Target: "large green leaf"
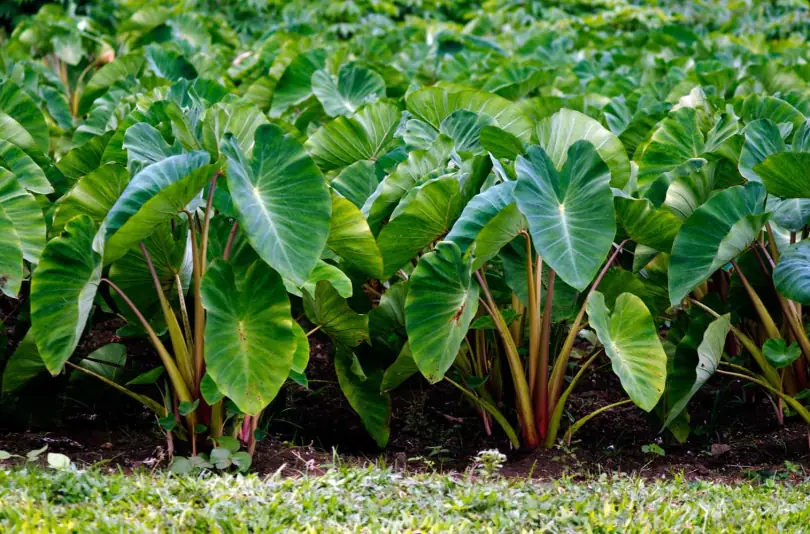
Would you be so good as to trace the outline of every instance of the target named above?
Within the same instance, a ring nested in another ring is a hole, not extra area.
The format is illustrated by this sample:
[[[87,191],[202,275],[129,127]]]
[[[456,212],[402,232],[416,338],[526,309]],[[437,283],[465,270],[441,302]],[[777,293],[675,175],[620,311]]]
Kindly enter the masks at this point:
[[[5,394],[12,392],[20,388],[36,376],[43,373],[47,370],[37,348],[32,330],[30,328],[25,336],[8,360],[5,365],[2,378],[2,392]]]
[[[341,116],[324,125],[309,137],[305,145],[315,161],[323,171],[342,168],[361,160],[376,160],[391,140],[400,121],[401,113],[397,106],[384,100],[366,105],[350,117]]]
[[[663,393],[666,384],[667,356],[659,338],[656,326],[647,308],[640,298],[630,293],[623,293],[616,299],[613,311],[608,310],[603,294],[597,291],[589,297],[587,305],[588,318],[612,363],[613,370],[620,379],[624,389],[636,405],[648,412],[654,408]]]
[[[745,141],[739,157],[739,173],[748,180],[762,181],[753,168],[772,154],[786,151],[786,146],[776,123],[766,119],[760,119],[749,123],[744,127]]]
[[[336,82],[326,70],[319,70],[313,73],[311,79],[312,91],[321,103],[329,116],[347,115],[354,113],[360,106],[385,94],[385,80],[374,71],[351,62],[341,67]]]
[[[77,346],[86,324],[101,277],[102,264],[101,257],[93,248],[93,240],[96,233],[96,225],[88,215],[81,215],[67,222],[62,235],[49,241],[42,254],[38,265],[32,276],[31,289],[31,316],[32,328],[38,349],[49,371],[55,375],[59,373]]]
[[[312,94],[312,85],[311,78],[316,71],[325,68],[326,52],[322,49],[316,49],[298,55],[292,60],[281,75],[276,85],[272,99],[271,116],[279,116],[291,106],[303,102]]]
[[[666,207],[656,208],[650,200],[645,198],[639,199],[616,195],[615,200],[616,212],[621,223],[629,237],[638,244],[642,244],[663,252],[669,252],[672,246],[675,237],[682,224],[682,220]]]
[[[526,157],[519,156],[516,165],[518,184],[514,192],[519,209],[527,218],[535,249],[563,281],[581,291],[592,281],[610,249],[616,230],[613,196],[609,186],[610,176],[609,170],[591,143],[584,140],[571,145],[565,165],[559,173],[542,147],[530,146]]]
[[[227,136],[222,148],[229,160],[227,177],[229,190],[239,217],[240,224],[256,252],[285,278],[301,287],[317,263],[325,246],[329,233],[331,209],[331,200],[325,179],[301,145],[276,125],[267,125],[257,128],[252,156],[249,161],[233,136]]]
[[[756,182],[750,182],[742,186],[734,186],[719,193],[695,211],[682,226],[674,241],[669,267],[669,292],[672,305],[677,305],[695,287],[711,276],[715,271],[734,259],[751,244],[769,216],[764,212],[766,192],[764,187]]]
[[[48,153],[50,144],[49,130],[45,119],[36,103],[23,89],[11,80],[7,79],[0,83],[0,139],[11,142],[23,149],[35,149],[43,153]]]
[[[517,105],[502,97],[488,92],[471,89],[465,89],[454,92],[446,87],[427,87],[410,93],[406,97],[407,110],[418,118],[432,126],[435,130],[439,130],[443,121],[454,112],[461,109],[474,112],[488,117],[493,120],[495,125],[526,142],[531,137],[532,122],[525,116]]]
[[[383,276],[389,277],[426,247],[443,237],[450,229],[464,207],[464,197],[461,193],[458,180],[451,176],[432,180],[416,188],[410,192],[411,197],[409,203],[381,231],[378,237],[378,241],[383,260]]]
[[[78,215],[89,215],[98,225],[102,222],[119,197],[123,194],[131,178],[126,168],[115,163],[108,163],[80,178],[72,188],[59,202],[53,217],[52,233],[60,232],[68,220]]]
[[[569,149],[574,143],[580,140],[585,140],[590,142],[610,171],[610,186],[622,189],[629,181],[631,172],[629,159],[623,145],[617,136],[612,133],[597,121],[580,112],[568,109],[562,109],[551,117],[545,119],[538,123],[535,130],[539,145],[544,149],[556,168],[562,168],[566,161]]]
[[[810,153],[804,152],[781,152],[769,156],[762,162],[754,166],[754,171],[758,174],[769,193],[782,198],[810,198],[810,178],[807,171],[810,167]]]
[[[767,95],[752,94],[747,97],[743,103],[741,117],[747,124],[760,119],[768,119],[778,124],[790,123],[793,128],[798,128],[805,119],[801,112],[784,100],[773,96]]]
[[[423,256],[411,276],[405,307],[406,326],[412,355],[422,374],[432,383],[440,381],[453,363],[478,307],[479,286],[472,281],[472,258],[465,259],[457,245],[449,241],[438,243],[435,250]]]
[[[254,262],[247,272],[243,291],[237,289],[232,267],[223,259],[217,259],[207,268],[201,289],[203,304],[207,312],[205,335],[205,355],[206,369],[220,390],[232,400],[245,413],[255,415],[265,408],[276,396],[289,374],[297,344],[293,329],[289,299],[280,276],[260,259]]]
[[[22,186],[27,190],[33,193],[48,194],[52,193],[54,189],[47,177],[43,169],[30,154],[11,142],[0,139],[0,167],[4,167],[13,172],[16,176]]]
[[[341,344],[352,347],[356,346],[370,338],[368,329],[369,319],[367,315],[358,314],[351,309],[346,301],[328,281],[322,280],[317,283],[314,294],[304,293],[304,309],[308,319]]]
[[[332,199],[332,215],[330,231],[326,245],[347,262],[373,278],[381,278],[383,270],[383,259],[379,248],[366,220],[357,206],[347,199],[333,194]]]
[[[216,165],[207,165],[209,158],[208,153],[201,151],[172,156],[145,168],[131,179],[107,215],[100,231],[106,242],[104,249],[104,262],[108,264],[122,257],[135,245],[149,236],[155,229],[175,216],[193,199],[199,194],[205,184],[211,180],[216,171]]]
[[[0,167],[0,208],[11,221],[22,246],[23,255],[25,260],[32,263],[36,263],[45,245],[46,237],[46,228],[45,219],[35,197],[23,188],[13,173]]]
[[[638,162],[639,166],[638,174],[639,186],[643,188],[653,179],[657,178],[660,174],[672,171],[694,159],[700,158],[703,153],[705,140],[699,125],[697,110],[691,107],[681,107],[659,123],[646,144],[639,148],[641,152]]]
[[[386,393],[381,392],[383,374],[381,370],[375,370],[371,372],[363,372],[362,376],[358,374],[357,369],[359,365],[355,355],[347,348],[339,346],[335,355],[335,369],[341,389],[352,407],[359,415],[364,427],[376,442],[379,447],[383,448],[387,445],[390,433],[389,425],[392,411],[390,396]]]
[[[127,151],[127,168],[133,176],[145,167],[174,155],[179,155],[184,151],[177,140],[172,146],[167,143],[158,129],[147,123],[138,123],[126,129],[122,146]]]
[[[362,208],[373,231],[377,234],[385,219],[392,214],[403,197],[416,185],[444,173],[453,145],[452,140],[445,136],[439,136],[428,149],[420,150],[414,150],[409,153],[407,159],[399,164],[394,171],[382,180],[376,190],[366,201]]]
[[[810,304],[810,241],[804,240],[789,247],[781,253],[777,266],[773,272],[773,283],[781,295],[802,304]]]
[[[145,58],[139,54],[127,54],[119,57],[101,68],[90,78],[81,95],[79,102],[78,112],[82,115],[86,114],[90,109],[94,101],[101,96],[117,81],[131,75],[135,76],[139,73],[145,62]]]
[[[726,338],[730,328],[730,315],[727,314],[712,321],[707,328],[697,350],[698,356],[698,364],[694,371],[694,381],[691,389],[670,408],[664,425],[665,429],[681,414],[690,400],[714,373],[720,362],[725,344]]]
[[[249,153],[253,149],[257,131],[261,126],[269,123],[268,119],[260,109],[252,104],[234,103],[218,103],[205,111],[202,128],[202,141],[205,149],[215,158],[223,151],[222,144],[227,133],[232,134],[235,140],[244,153]]]
[[[23,244],[12,220],[0,204],[0,291],[9,297],[16,298],[20,290],[24,274],[23,253]]]

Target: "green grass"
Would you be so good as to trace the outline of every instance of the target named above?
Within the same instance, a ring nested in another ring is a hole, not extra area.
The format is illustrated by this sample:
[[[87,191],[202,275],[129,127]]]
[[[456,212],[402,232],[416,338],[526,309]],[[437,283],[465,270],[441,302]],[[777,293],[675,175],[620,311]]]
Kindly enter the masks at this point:
[[[779,483],[728,485],[706,482],[687,482],[681,479],[651,482],[629,477],[599,477],[583,482],[562,481],[543,484],[497,478],[472,480],[465,475],[407,474],[376,468],[342,468],[329,471],[327,475],[295,478],[245,476],[220,476],[120,475],[70,469],[59,471],[35,467],[0,471],[0,532],[397,532],[409,530],[424,532],[509,532],[532,531],[567,532],[805,532],[810,524],[810,481],[795,485]]]

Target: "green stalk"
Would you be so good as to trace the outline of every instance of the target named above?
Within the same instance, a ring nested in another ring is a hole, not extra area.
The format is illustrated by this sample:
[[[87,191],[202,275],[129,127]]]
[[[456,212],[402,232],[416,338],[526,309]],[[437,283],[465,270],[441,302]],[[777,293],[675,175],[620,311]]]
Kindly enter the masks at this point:
[[[129,306],[139,320],[146,331],[153,345],[157,351],[166,370],[175,391],[180,401],[193,402],[193,399],[179,370],[173,359],[159,338],[140,311],[126,294],[116,285],[108,279],[102,277],[102,281],[107,283],[110,287],[116,291],[119,295]]]
[[[193,355],[194,351],[193,337],[193,333],[183,291],[182,282],[180,278],[179,273],[175,273],[175,282],[177,289],[179,306],[183,323],[184,336],[187,341],[187,353]]]
[[[589,421],[595,417],[609,410],[632,402],[632,399],[627,399],[602,407],[579,419],[568,428],[564,439],[568,445],[570,445],[573,435],[583,426]]]
[[[557,358],[554,364],[550,381],[549,400],[549,411],[554,411],[562,388],[571,351],[579,331],[582,320],[585,314],[587,303],[590,297],[597,289],[600,283],[628,240],[625,240],[621,242],[605,264],[592,285],[579,311]]]
[[[761,321],[769,337],[773,339],[782,339],[781,334],[772,317],[756,292],[750,284],[747,278],[737,264],[735,259],[731,263],[740,279],[749,298],[754,306]]]
[[[476,270],[476,276],[486,299],[485,304],[499,334],[502,339],[515,389],[517,408],[525,435],[527,448],[535,449],[539,444],[539,439],[536,431],[528,385],[518,351],[505,320],[497,307],[481,272]]]
[[[520,444],[516,432],[503,415],[497,408],[497,407],[483,399],[478,397],[456,382],[445,376],[445,380],[453,385],[461,391],[465,396],[478,405],[487,413],[489,413],[500,425],[507,435],[510,441],[515,448],[519,448]]]
[[[196,389],[199,389],[199,385],[202,379],[204,360],[204,336],[205,318],[201,297],[201,283],[202,279],[201,264],[197,239],[196,231],[192,229],[192,237],[191,241],[192,245],[193,281],[194,301],[194,334],[193,338],[194,352],[194,365],[195,371]],[[190,227],[195,227],[194,223],[190,221]]]
[[[189,355],[187,349],[187,343],[184,337],[174,312],[168,302],[163,290],[161,282],[154,266],[150,255],[144,243],[140,242],[140,247],[147,264],[148,269],[151,274],[167,326],[175,356],[180,371],[187,385],[190,390],[194,388],[194,373]]]
[[[601,352],[601,348],[591,356],[581,367],[559,399],[555,406],[549,422],[548,432],[545,438],[545,448],[551,448],[554,446],[559,430],[560,423],[565,405],[573,390],[588,368]]]
[[[528,315],[529,337],[529,355],[528,359],[529,389],[531,395],[533,396],[537,383],[537,373],[539,365],[541,334],[540,299],[537,289],[538,283],[538,279],[541,279],[542,271],[542,261],[538,256],[537,268],[535,269],[531,244],[528,234],[525,234],[526,240],[526,256],[528,299],[527,311]]]

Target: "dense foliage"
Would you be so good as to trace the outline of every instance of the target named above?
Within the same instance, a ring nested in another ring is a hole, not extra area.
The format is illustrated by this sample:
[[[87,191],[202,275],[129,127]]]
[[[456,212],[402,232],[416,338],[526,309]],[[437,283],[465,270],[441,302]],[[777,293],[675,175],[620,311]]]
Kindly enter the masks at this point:
[[[808,7],[802,2],[697,3],[604,1],[459,3],[450,1],[222,2],[109,1],[78,6],[45,5],[33,17],[20,19],[0,50],[0,291],[26,309],[16,320],[1,383],[6,400],[40,373],[91,375],[154,411],[166,433],[187,441],[195,454],[199,436],[211,436],[218,448],[191,463],[247,466],[254,442],[258,418],[289,380],[306,388],[311,335],[329,335],[339,386],[380,448],[390,440],[391,392],[419,373],[432,384],[446,379],[478,410],[487,432],[504,432],[516,447],[551,446],[615,403],[565,427],[566,402],[593,361],[609,362],[631,402],[679,441],[690,436],[689,401],[717,373],[754,383],[772,400],[776,418],[799,417],[810,423],[808,377],[810,346],[802,306],[810,303],[810,71],[807,60]],[[123,344],[109,344],[86,356],[75,350],[99,323],[113,317],[125,321],[120,337],[149,339],[161,365],[137,374]]]

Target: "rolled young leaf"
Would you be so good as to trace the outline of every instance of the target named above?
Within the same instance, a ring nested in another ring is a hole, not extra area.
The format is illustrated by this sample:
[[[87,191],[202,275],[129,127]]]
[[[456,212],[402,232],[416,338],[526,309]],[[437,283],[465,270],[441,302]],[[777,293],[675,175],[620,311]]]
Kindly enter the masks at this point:
[[[259,256],[283,276],[299,286],[303,285],[316,265],[326,244],[329,232],[331,211],[331,200],[325,179],[301,145],[278,126],[265,125],[257,128],[252,156],[250,161],[231,135],[227,135],[222,148],[228,159],[227,181],[241,227]]]
[[[59,374],[77,346],[89,316],[101,277],[102,264],[101,257],[93,248],[93,240],[96,233],[96,225],[88,215],[80,215],[67,222],[62,236],[53,239],[46,245],[37,268],[33,273],[31,285],[31,316],[32,328],[40,354],[48,370],[54,375]]]
[[[420,371],[432,384],[440,381],[453,363],[478,307],[479,286],[472,281],[472,258],[464,259],[459,248],[455,243],[445,241],[437,244],[435,250],[422,257],[411,275],[405,307],[406,326],[411,352]]]
[[[219,258],[213,261],[206,271],[201,288],[203,304],[207,312],[205,335],[205,354],[206,370],[221,391],[231,399],[245,414],[256,415],[272,401],[289,375],[297,343],[293,329],[289,299],[280,276],[261,260],[255,261],[248,270],[243,291],[237,290],[232,267],[223,259]]]

